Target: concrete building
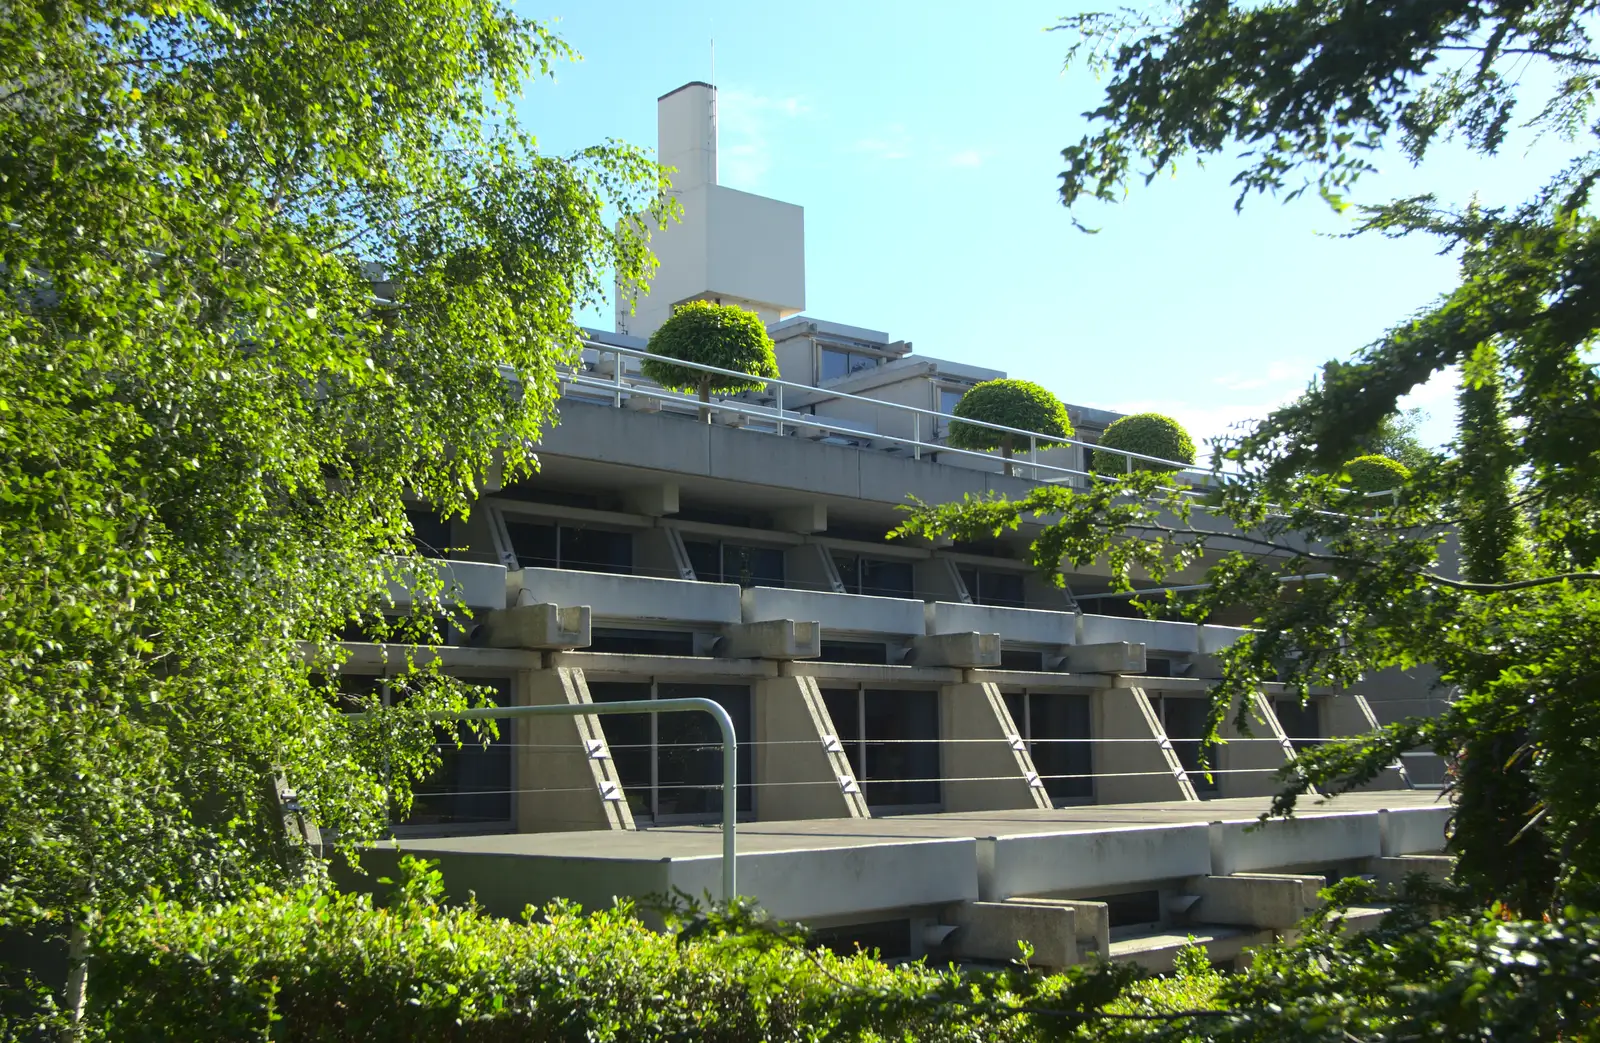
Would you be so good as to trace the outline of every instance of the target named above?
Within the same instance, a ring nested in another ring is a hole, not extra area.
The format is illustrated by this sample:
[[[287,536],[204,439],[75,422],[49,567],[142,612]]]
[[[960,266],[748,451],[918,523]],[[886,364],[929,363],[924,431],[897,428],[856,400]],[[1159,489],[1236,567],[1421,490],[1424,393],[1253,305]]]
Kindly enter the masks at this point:
[[[921,355],[884,333],[794,314],[805,305],[801,209],[716,184],[715,88],[691,83],[659,99],[662,160],[677,167],[684,221],[653,239],[662,271],[633,314],[618,311],[618,332],[594,331],[562,389],[561,422],[542,440],[537,478],[486,492],[468,520],[445,521],[417,503],[415,530],[472,613],[451,625],[453,644],[433,651],[451,672],[490,684],[508,706],[707,696],[727,708],[738,732],[739,863],[748,889],[780,915],[799,916],[857,939],[894,938],[884,951],[1009,958],[1023,935],[1060,964],[1096,948],[1159,965],[1197,924],[1235,947],[1294,924],[1319,874],[1353,868],[1382,873],[1443,846],[1443,814],[1398,764],[1341,814],[1244,834],[1296,744],[1369,730],[1377,719],[1363,692],[1320,692],[1303,708],[1270,684],[1253,700],[1254,728],[1209,751],[1212,773],[1200,771],[1208,676],[1239,629],[1132,618],[1100,568],[1076,569],[1056,585],[1026,564],[1029,529],[971,546],[886,539],[909,496],[936,503],[994,491],[1019,496],[1039,482],[1084,482],[1086,447],[1116,414],[1073,406],[1079,442],[1047,451],[1019,450],[1017,474],[1004,475],[997,455],[950,449],[944,421],[964,389],[1001,372]],[[696,893],[715,876],[715,823],[723,806],[717,729],[702,714],[523,719],[487,748],[451,748],[396,834],[407,848],[441,858],[448,885],[509,909],[559,894],[597,902],[680,886]],[[764,391],[714,401],[706,424],[692,398],[651,385],[638,372],[648,335],[677,304],[694,298],[737,302],[768,319],[783,374]],[[352,643],[343,683],[381,690],[389,658],[376,646]]]

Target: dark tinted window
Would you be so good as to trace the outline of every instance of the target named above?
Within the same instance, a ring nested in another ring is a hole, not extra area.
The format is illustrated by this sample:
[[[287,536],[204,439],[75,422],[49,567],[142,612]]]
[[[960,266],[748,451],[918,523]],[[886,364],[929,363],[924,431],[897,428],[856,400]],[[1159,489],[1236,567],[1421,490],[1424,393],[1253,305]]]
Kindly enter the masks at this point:
[[[1092,766],[1091,728],[1090,696],[1061,693],[1032,693],[1029,698],[1029,731],[1032,759],[1045,784],[1046,791],[1054,799],[1080,799],[1093,797]]]
[[[939,716],[938,693],[931,691],[868,690],[864,693],[866,782],[864,790],[869,806],[932,805],[940,802],[939,766]]]
[[[1317,743],[1304,741],[1320,738],[1320,726],[1317,705],[1310,701],[1302,704],[1298,699],[1274,699],[1274,711],[1286,735],[1292,742],[1296,752],[1313,747]]]
[[[451,544],[450,524],[436,512],[425,508],[408,508],[405,512],[411,531],[411,540],[418,553],[428,557],[441,558],[447,557],[447,551]]]
[[[784,586],[784,552],[780,549],[707,541],[685,541],[685,546],[697,579],[708,582],[736,583],[744,587],[757,586],[780,587]]]
[[[847,593],[886,597],[911,598],[915,596],[913,564],[906,562],[878,560],[851,555],[837,555],[834,559],[842,583]]]
[[[1024,576],[1019,573],[991,571],[968,567],[963,567],[958,570],[969,595],[975,604],[1002,607],[1026,607],[1024,597]]]
[[[653,756],[651,715],[630,713],[606,715],[600,718],[601,726],[620,781],[632,812],[637,816],[652,815],[651,802],[652,764]],[[620,702],[651,699],[650,683],[592,682],[587,683],[594,702]]]
[[[632,537],[630,533],[601,529],[522,522],[508,522],[506,528],[519,563],[523,567],[557,568],[584,571],[628,574],[632,572]]]
[[[460,730],[461,748],[456,749],[454,728],[436,729],[437,746],[442,762],[439,769],[415,786],[411,814],[396,824],[410,826],[485,824],[510,822],[511,814],[511,777],[512,721],[498,720],[499,737],[486,746],[463,725]],[[507,705],[511,683],[505,679],[482,680],[473,678],[470,683],[494,689],[493,703]]]
[[[558,527],[552,524],[541,524],[507,521],[506,528],[519,564],[525,568],[559,568]]]
[[[720,731],[712,718],[706,713],[676,711],[657,715],[653,728],[650,713],[607,715],[601,720],[618,774],[634,814],[642,816],[718,815],[722,808],[722,760]],[[750,694],[745,685],[657,684],[658,698],[703,697],[724,705],[733,721],[737,743],[738,806],[743,812],[753,809]],[[651,699],[649,683],[590,682],[589,689],[596,703]]]
[[[1182,766],[1189,773],[1190,781],[1198,791],[1212,791],[1218,787],[1214,777],[1209,781],[1201,772],[1200,759],[1204,745],[1200,740],[1205,733],[1208,704],[1205,699],[1161,697],[1160,708],[1164,729]],[[1211,747],[1208,759],[1211,769],[1219,769],[1218,748]]]

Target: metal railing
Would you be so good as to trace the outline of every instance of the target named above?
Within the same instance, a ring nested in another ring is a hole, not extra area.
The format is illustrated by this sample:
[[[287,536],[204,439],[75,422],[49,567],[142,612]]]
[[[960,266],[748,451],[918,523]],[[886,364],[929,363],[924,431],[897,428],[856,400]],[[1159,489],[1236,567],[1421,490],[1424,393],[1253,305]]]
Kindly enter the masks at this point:
[[[456,712],[440,712],[429,714],[429,719],[441,722],[467,720],[500,720],[547,716],[572,717],[628,713],[703,712],[710,713],[720,730],[723,767],[723,779],[720,787],[723,792],[722,823],[721,889],[723,901],[731,901],[737,894],[736,842],[737,832],[737,743],[734,724],[726,708],[713,700],[699,697],[672,698],[594,703],[478,707]],[[359,718],[367,715],[360,712],[349,716]],[[492,791],[472,791],[477,796]]]
[[[609,376],[579,368],[562,374],[565,383],[610,397],[612,406],[621,408],[625,396],[642,396],[656,401],[743,418],[744,422],[770,423],[776,435],[808,429],[847,438],[890,443],[910,450],[914,459],[921,459],[924,451],[1027,467],[1033,480],[1044,482],[1082,482],[1115,477],[1091,471],[1038,462],[1039,448],[1061,445],[1080,447],[1087,454],[1101,451],[1123,458],[1126,473],[1134,471],[1136,461],[1157,465],[1162,470],[1192,473],[1195,465],[1082,441],[982,421],[956,417],[932,410],[775,378],[762,381],[775,398],[772,408],[736,398],[714,398],[706,403],[693,396],[666,389],[641,376],[627,375],[623,357],[659,361],[681,368],[748,381],[754,379],[747,373],[681,360],[585,338],[583,348],[598,352],[597,368],[607,354],[613,357]],[[787,411],[784,406],[785,391],[854,402],[911,419],[911,437],[865,430],[844,419]],[[1028,458],[1011,457],[1009,461],[998,452],[962,449],[922,437],[925,422],[930,436],[935,438],[939,423],[957,422],[1007,435],[1026,440]]]

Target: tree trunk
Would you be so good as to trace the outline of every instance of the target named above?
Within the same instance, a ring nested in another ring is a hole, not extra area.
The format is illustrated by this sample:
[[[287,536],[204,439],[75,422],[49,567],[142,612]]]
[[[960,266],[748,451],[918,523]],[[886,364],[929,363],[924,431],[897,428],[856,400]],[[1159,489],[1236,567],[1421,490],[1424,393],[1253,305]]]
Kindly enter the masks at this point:
[[[84,923],[80,920],[72,926],[69,937],[69,960],[70,968],[66,986],[65,1005],[69,1014],[69,1023],[63,1033],[63,1040],[70,1041],[80,1039],[82,1035],[82,1023],[86,1005],[88,966],[88,935]]]
[[[709,403],[712,377],[708,374],[701,377],[699,389],[699,398],[702,403]],[[708,406],[702,405],[699,412],[699,418],[702,423],[711,423],[711,412]]]
[[[1013,436],[1008,433],[1002,436],[1001,450],[1004,462],[1004,474],[1007,476],[1013,476],[1013,471],[1012,454],[1013,450],[1012,440]]]

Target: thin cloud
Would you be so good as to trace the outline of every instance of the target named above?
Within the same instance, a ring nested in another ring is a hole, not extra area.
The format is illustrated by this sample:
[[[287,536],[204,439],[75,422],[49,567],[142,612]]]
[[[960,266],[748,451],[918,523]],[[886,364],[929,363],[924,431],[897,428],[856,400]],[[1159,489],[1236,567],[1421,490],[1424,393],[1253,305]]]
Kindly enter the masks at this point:
[[[984,162],[984,155],[976,149],[966,149],[954,153],[947,158],[947,165],[959,168],[977,168]]]
[[[718,90],[717,104],[719,181],[732,187],[753,190],[762,183],[772,166],[771,129],[776,122],[806,117],[812,110],[803,97],[772,97],[738,89]]]
[[[912,152],[910,135],[903,124],[896,123],[887,127],[883,133],[858,140],[851,146],[851,151],[863,154],[880,161],[896,161],[910,158]]]

